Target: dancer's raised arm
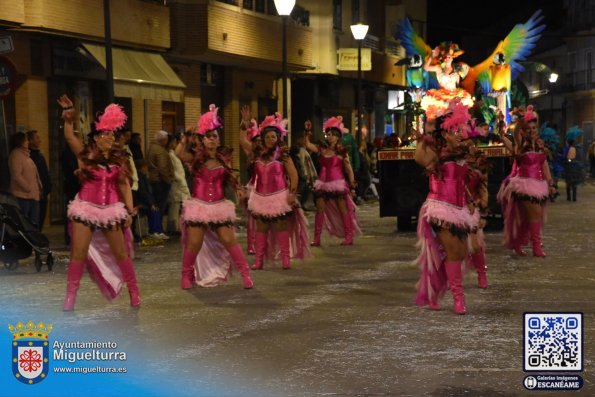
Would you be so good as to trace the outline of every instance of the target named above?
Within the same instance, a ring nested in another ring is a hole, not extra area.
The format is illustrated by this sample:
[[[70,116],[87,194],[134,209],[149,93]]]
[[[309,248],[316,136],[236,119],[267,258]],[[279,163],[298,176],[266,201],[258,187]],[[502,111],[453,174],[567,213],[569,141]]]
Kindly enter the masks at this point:
[[[84,147],[82,143],[76,136],[74,133],[74,123],[76,116],[76,112],[74,108],[73,104],[66,94],[64,94],[59,98],[57,102],[61,106],[62,110],[62,117],[64,121],[64,135],[65,139],[71,150],[77,157],[82,152]]]

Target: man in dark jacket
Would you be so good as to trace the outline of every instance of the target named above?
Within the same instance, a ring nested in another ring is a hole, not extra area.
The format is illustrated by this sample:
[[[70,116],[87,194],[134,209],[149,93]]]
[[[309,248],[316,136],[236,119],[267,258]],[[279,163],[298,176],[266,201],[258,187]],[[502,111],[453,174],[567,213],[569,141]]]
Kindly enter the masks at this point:
[[[48,201],[48,196],[52,190],[52,185],[47,163],[43,155],[40,150],[41,138],[36,130],[31,130],[26,132],[27,138],[29,141],[29,146],[30,156],[37,168],[42,187],[42,192],[39,204],[39,231],[42,230],[47,211]]]

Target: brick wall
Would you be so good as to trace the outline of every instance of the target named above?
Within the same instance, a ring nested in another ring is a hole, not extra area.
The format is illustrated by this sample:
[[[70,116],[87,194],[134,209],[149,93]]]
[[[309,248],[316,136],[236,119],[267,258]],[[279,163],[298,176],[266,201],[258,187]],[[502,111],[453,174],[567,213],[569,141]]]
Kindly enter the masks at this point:
[[[200,68],[200,64],[181,65],[173,63],[171,65],[186,86],[186,89],[184,93],[184,112],[185,120],[184,122],[186,130],[194,128],[199,118],[201,109]]]
[[[280,17],[273,17],[257,13],[241,12],[235,7],[227,7],[223,4],[209,4],[208,9],[208,48],[211,50],[277,62],[281,60],[282,44],[282,26]],[[295,25],[289,20],[287,31],[287,63],[304,66],[312,66],[312,33],[311,29]]]
[[[26,0],[24,26],[44,30],[64,32],[75,36],[89,38],[102,38],[104,34],[103,0]],[[136,0],[119,0],[110,2],[112,38],[115,42],[130,43],[161,48],[169,48],[170,44],[169,35],[169,11],[167,7]]]
[[[5,25],[3,24],[11,25],[16,24],[20,24],[24,23],[25,19],[25,0],[3,0],[0,6],[1,10],[0,17],[0,24]]]
[[[155,132],[162,129],[162,105],[161,101],[151,100],[147,100],[148,104],[147,109],[147,115],[148,125],[145,126],[146,136],[145,134],[146,146],[148,148],[153,140]]]

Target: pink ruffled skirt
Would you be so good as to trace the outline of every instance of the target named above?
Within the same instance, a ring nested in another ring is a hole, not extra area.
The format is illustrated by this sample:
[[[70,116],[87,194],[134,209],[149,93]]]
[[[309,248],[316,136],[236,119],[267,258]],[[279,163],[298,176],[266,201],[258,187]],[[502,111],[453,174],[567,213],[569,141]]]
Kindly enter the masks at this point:
[[[455,235],[465,235],[470,232],[476,230],[478,223],[470,213],[467,207],[461,207],[442,201],[431,199],[427,199],[420,210],[420,218],[432,225],[448,229]]]
[[[262,194],[255,191],[252,192],[248,201],[248,209],[252,216],[265,220],[273,220],[285,217],[293,211],[292,207],[287,203],[289,191],[286,189],[280,191],[268,194]]]
[[[235,209],[235,205],[232,201],[224,199],[216,202],[206,202],[195,198],[184,200],[182,209],[181,222],[191,226],[209,226],[213,227],[224,226],[232,226],[237,219]]]
[[[519,176],[515,176],[510,179],[507,188],[512,194],[522,199],[526,198],[532,201],[545,201],[549,196],[549,188],[546,181],[533,178],[528,178]]]
[[[78,195],[69,203],[67,215],[70,220],[81,223],[94,228],[109,229],[120,225],[127,220],[128,213],[123,202],[118,202],[103,206],[80,199]]]
[[[335,180],[326,182],[319,180],[314,181],[314,192],[318,195],[343,195],[349,193],[349,188],[346,181],[342,179]]]

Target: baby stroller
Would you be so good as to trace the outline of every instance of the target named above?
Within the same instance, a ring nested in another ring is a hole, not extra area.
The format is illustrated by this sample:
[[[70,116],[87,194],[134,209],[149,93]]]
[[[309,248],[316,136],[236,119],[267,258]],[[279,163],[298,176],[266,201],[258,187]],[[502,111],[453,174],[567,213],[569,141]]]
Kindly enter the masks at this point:
[[[46,256],[46,263],[48,270],[52,270],[54,262],[54,258],[49,246],[49,241],[47,237],[36,229],[34,225],[25,217],[21,213],[19,207],[9,202],[13,200],[7,198],[3,195],[0,200],[0,260],[8,270],[14,270],[18,265],[18,260],[28,258],[35,250],[35,269],[40,273],[43,263],[41,256]]]

